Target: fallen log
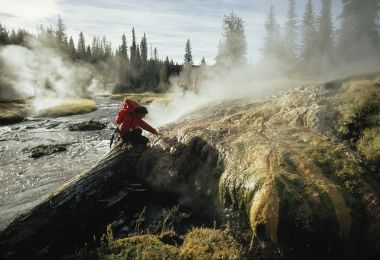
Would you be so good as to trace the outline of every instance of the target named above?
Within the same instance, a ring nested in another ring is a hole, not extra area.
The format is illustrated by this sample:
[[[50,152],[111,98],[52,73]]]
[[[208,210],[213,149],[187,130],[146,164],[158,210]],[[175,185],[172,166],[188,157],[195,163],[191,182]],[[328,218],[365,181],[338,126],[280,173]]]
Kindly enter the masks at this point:
[[[129,168],[133,166],[141,153],[144,149],[144,146],[136,146],[132,148],[120,143],[113,148],[112,150],[91,169],[73,178],[58,189],[42,202],[31,210],[19,216],[4,230],[0,234],[0,259],[39,258],[49,258],[60,255],[70,248],[74,247],[77,237],[83,232],[88,229],[90,224],[104,209],[104,205],[103,200],[112,193],[116,185],[126,178],[126,174]]]

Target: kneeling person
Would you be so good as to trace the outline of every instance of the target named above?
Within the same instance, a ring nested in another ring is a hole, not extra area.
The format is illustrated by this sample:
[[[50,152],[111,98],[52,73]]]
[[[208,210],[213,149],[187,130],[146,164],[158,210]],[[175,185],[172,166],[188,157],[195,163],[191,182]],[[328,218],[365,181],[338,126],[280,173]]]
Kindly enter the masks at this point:
[[[127,113],[124,117],[122,122],[119,127],[119,132],[122,139],[125,143],[131,143],[132,145],[137,144],[141,144],[146,145],[150,139],[142,135],[142,129],[150,132],[150,133],[158,135],[158,131],[143,120],[148,112],[147,108],[143,106],[137,106],[131,111]]]

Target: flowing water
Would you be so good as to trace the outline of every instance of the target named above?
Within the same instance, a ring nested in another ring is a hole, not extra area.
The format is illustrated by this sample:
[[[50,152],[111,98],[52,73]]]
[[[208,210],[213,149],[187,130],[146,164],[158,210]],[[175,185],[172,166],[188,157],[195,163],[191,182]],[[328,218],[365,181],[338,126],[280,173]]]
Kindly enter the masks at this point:
[[[74,176],[90,168],[100,159],[104,156],[109,149],[109,138],[115,126],[112,122],[120,102],[102,98],[95,98],[99,109],[91,113],[53,119],[30,118],[20,123],[6,126],[0,127],[0,230],[2,230],[20,213],[31,208],[40,202],[59,186]],[[34,159],[30,157],[31,152],[27,150],[41,144],[66,144],[66,151],[60,152]],[[68,124],[92,120],[108,124],[104,130],[88,131],[68,131]]]

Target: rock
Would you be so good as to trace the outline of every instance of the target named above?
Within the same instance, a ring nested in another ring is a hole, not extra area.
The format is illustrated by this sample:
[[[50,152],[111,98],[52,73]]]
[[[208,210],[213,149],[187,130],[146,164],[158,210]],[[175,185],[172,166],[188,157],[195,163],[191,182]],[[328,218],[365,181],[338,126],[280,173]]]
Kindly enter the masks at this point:
[[[371,226],[380,222],[380,207],[371,203],[380,199],[379,167],[378,160],[380,155],[378,147],[380,92],[373,80],[347,81],[342,80],[318,86],[294,89],[264,102],[237,107],[233,102],[201,109],[175,123],[161,129],[165,136],[176,140],[166,154],[150,154],[149,149],[139,163],[136,173],[156,189],[174,191],[184,196],[182,202],[197,208],[200,200],[186,197],[186,193],[199,198],[212,208],[211,197],[215,196],[214,183],[218,185],[217,195],[221,200],[223,206],[230,206],[245,213],[252,231],[263,240],[271,241],[285,248],[286,256],[312,256],[316,257],[333,256],[378,256],[380,252],[370,246],[375,238],[379,237]],[[373,196],[369,203],[363,195],[370,192]],[[209,146],[215,152],[206,152]],[[208,164],[207,170],[201,168]],[[364,235],[367,231],[373,235]]]
[[[100,122],[90,120],[90,121],[73,124],[69,124],[68,129],[71,131],[88,131],[101,130],[105,128],[106,128],[106,124],[104,124]]]
[[[47,145],[39,145],[31,149],[29,149],[29,153],[30,151],[31,153],[30,157],[34,158],[38,158],[45,155],[48,155],[60,152],[66,151],[66,148],[67,144],[51,144]]]
[[[30,106],[30,102],[29,101],[21,100],[7,100],[0,98],[0,125],[11,124],[17,123],[23,121],[26,116]]]
[[[167,232],[162,233],[164,234],[160,234],[159,238],[163,243],[175,246],[182,245],[183,241],[184,240],[175,233],[170,231]]]

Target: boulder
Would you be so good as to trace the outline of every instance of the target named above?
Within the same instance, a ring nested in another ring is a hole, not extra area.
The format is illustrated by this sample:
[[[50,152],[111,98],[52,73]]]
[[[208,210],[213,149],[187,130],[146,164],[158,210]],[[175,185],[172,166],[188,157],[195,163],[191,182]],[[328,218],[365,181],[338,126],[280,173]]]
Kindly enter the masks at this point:
[[[88,131],[101,130],[105,128],[106,128],[107,125],[103,123],[96,121],[91,120],[89,121],[72,124],[69,125],[68,128],[71,131]]]

